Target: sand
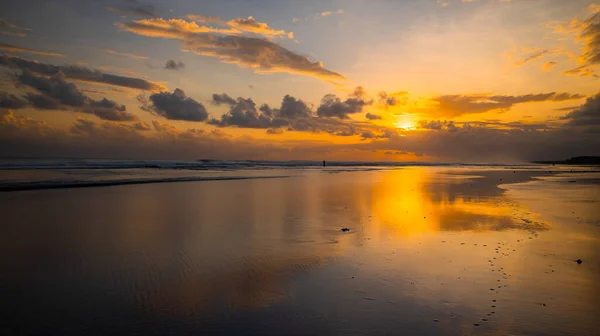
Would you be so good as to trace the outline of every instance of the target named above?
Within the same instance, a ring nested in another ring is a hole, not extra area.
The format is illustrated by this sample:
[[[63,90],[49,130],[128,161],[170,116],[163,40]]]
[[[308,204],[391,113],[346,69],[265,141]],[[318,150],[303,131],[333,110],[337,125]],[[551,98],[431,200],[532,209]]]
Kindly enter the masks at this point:
[[[350,335],[594,335],[600,327],[597,317],[600,293],[600,181],[598,173],[586,172],[570,173],[535,169],[420,167],[349,172],[333,169],[312,169],[287,175],[278,170],[270,173],[288,178],[205,181],[5,192],[0,193],[2,252],[0,256],[0,334],[123,335],[139,334]]]

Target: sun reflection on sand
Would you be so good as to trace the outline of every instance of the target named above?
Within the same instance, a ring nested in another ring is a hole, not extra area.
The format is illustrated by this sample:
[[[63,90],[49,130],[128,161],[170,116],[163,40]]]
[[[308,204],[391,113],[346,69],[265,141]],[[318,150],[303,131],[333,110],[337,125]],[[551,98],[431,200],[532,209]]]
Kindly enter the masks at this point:
[[[397,235],[406,237],[441,231],[453,231],[470,230],[474,231],[505,230],[511,228],[520,228],[525,229],[536,224],[538,229],[544,229],[544,224],[530,220],[524,220],[525,208],[506,197],[476,197],[454,193],[447,184],[466,185],[475,181],[475,177],[466,175],[448,179],[443,183],[437,183],[440,173],[421,168],[407,168],[388,173],[382,171],[380,180],[374,184],[372,191],[372,222],[376,225],[384,225],[393,230]]]

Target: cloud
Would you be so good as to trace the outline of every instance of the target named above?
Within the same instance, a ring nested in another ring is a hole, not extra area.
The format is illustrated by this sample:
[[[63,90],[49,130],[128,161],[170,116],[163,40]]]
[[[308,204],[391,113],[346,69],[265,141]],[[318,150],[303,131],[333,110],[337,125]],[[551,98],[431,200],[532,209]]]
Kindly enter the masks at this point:
[[[600,131],[600,93],[588,98],[587,98],[586,102],[578,108],[569,113],[560,119],[568,120],[567,125],[572,126],[590,126],[598,128]]]
[[[236,101],[226,94],[213,94],[213,103],[218,105],[222,104],[226,104],[230,106],[230,110],[225,114],[221,116],[220,120],[212,119],[209,123],[222,127],[230,126],[234,126],[246,128],[278,128],[290,126],[290,130],[308,130],[310,127],[310,121],[298,121],[301,119],[308,119],[312,117],[312,112],[309,106],[304,102],[289,95],[284,96],[280,108],[276,109],[264,104],[258,109],[252,99],[239,97]]]
[[[139,1],[135,1],[129,0],[129,5],[114,6],[110,6],[106,7],[107,10],[124,15],[129,15],[141,17],[153,18],[157,17],[156,9],[153,5],[140,3]]]
[[[585,48],[581,56],[582,61],[586,64],[600,64],[600,9],[595,8],[597,12],[588,19],[583,22],[582,29],[580,37],[585,42]]]
[[[322,100],[320,105],[317,110],[317,115],[320,117],[336,117],[342,119],[348,118],[348,114],[358,113],[363,111],[363,106],[370,105],[374,102],[368,99],[362,87],[357,87],[353,93],[344,101],[343,101],[335,95],[331,94],[325,95]]]
[[[64,109],[69,109],[79,112],[91,113],[104,120],[121,121],[129,121],[138,120],[135,115],[126,112],[126,107],[106,98],[96,101],[85,95],[75,84],[67,82],[65,76],[60,72],[50,77],[38,76],[26,69],[17,78],[18,84],[34,89],[36,92],[27,92],[26,95],[28,101],[34,108],[55,110]]]
[[[553,28],[553,32],[564,35],[571,35],[575,37],[575,41],[583,44],[582,51],[577,57],[579,65],[572,69],[562,72],[567,75],[597,77],[593,69],[600,64],[600,8],[592,4],[589,8],[592,14],[589,18],[582,20],[576,18],[567,23],[563,23],[555,25],[546,25]]]
[[[235,103],[230,105],[230,109],[226,114],[222,115],[220,120],[213,119],[208,123],[222,127],[227,126],[236,126],[246,128],[258,128],[265,129],[274,127],[274,120],[272,117],[258,110],[253,100],[249,98],[247,99],[239,97]],[[287,125],[287,121],[284,121],[285,124],[275,125],[275,127],[279,127]]]
[[[26,106],[28,103],[19,97],[15,96],[15,95],[4,92],[0,92],[0,109],[18,109]]]
[[[547,55],[557,52],[557,50],[549,49],[536,48],[531,50],[526,51],[523,55],[519,56],[516,60],[515,57],[508,54],[509,58],[513,58],[513,65],[520,66],[525,64],[539,59]]]
[[[79,119],[73,125],[70,131],[66,132],[25,116],[16,116],[9,110],[0,112],[0,152],[4,156],[14,156],[55,157],[59,156],[80,157],[103,157],[137,159],[197,159],[202,158],[219,159],[294,160],[327,158],[331,160],[378,160],[386,152],[409,152],[430,160],[453,162],[505,163],[563,159],[570,156],[591,155],[600,155],[600,139],[597,132],[585,132],[578,128],[568,125],[556,129],[542,130],[522,128],[499,129],[482,126],[471,126],[468,122],[455,126],[455,130],[445,127],[439,130],[423,129],[419,131],[396,133],[378,129],[363,130],[357,135],[370,140],[357,143],[342,143],[289,140],[257,139],[246,136],[238,138],[228,137],[218,130],[211,131],[194,129],[182,130],[156,120],[151,126],[140,123],[123,124]],[[320,127],[325,128],[330,121],[332,126],[343,124],[348,131],[358,131],[360,124],[356,123],[348,125],[338,119],[324,118]],[[280,133],[281,128],[268,133]],[[338,129],[338,135],[344,133],[343,129]]]
[[[377,104],[385,108],[398,105],[405,105],[408,100],[408,92],[397,92],[389,94],[385,92],[380,92],[377,97]]]
[[[278,113],[280,117],[288,119],[293,119],[306,118],[312,116],[312,111],[308,104],[301,100],[289,95],[285,95],[283,99]]]
[[[66,82],[64,75],[60,72],[48,78],[36,75],[28,70],[24,70],[17,78],[18,82],[23,85],[29,86],[44,96],[44,100],[37,95],[30,95],[28,98],[35,107],[55,109],[62,105],[74,107],[81,107],[85,105],[88,99],[86,95],[78,89],[76,85]]]
[[[165,64],[164,68],[170,70],[179,70],[184,68],[185,66],[185,64],[179,61],[180,62],[177,62],[173,60],[168,60]]]
[[[5,157],[22,155],[26,154],[35,157],[103,157],[135,159],[161,158],[168,159],[229,159],[242,158],[253,159],[283,156],[290,160],[298,155],[307,156],[304,149],[293,150],[299,142],[291,142],[282,146],[274,144],[272,140],[262,140],[249,137],[232,138],[219,130],[206,131],[192,128],[181,130],[163,122],[153,121],[151,126],[141,123],[127,124],[79,119],[73,122],[70,129],[66,131],[50,126],[42,121],[34,120],[26,116],[16,116],[10,110],[0,111],[0,152]]]
[[[596,78],[600,77],[600,76],[596,74],[592,68],[588,65],[582,65],[584,66],[579,66],[575,68],[563,71],[563,75],[564,74],[572,76],[587,77],[592,77]]]
[[[420,120],[418,123],[418,127],[422,129],[439,130],[447,130],[451,132],[455,131],[458,129],[454,121],[447,121],[433,120],[429,121],[425,120]],[[464,125],[468,125],[470,124],[466,124]]]
[[[105,52],[113,55],[131,58],[136,59],[148,59],[148,57],[144,56],[137,55],[133,54],[116,52],[116,51],[108,49],[104,49]]]
[[[340,14],[340,15],[344,13],[343,9],[340,9],[336,11],[325,11],[318,14],[318,16],[324,17],[329,16],[335,14]]]
[[[551,62],[546,62],[542,65],[542,69],[545,71],[550,71],[558,65],[558,63],[557,62],[549,61]]]
[[[0,34],[11,35],[12,35],[20,37],[25,37],[29,33],[30,29],[20,27],[2,18],[0,18]]]
[[[235,105],[237,101],[225,93],[221,93],[223,94],[213,94],[212,99],[212,103],[216,105],[226,104],[227,105]]]
[[[343,9],[339,9],[336,11],[325,11],[317,13],[316,12],[315,18],[321,18],[331,16],[335,14],[336,14],[340,15],[344,13],[344,11]],[[312,19],[308,17],[301,18],[296,17],[294,17],[292,21],[293,23],[297,23],[303,21],[308,21]]]
[[[501,163],[522,162],[530,162],[536,160],[552,160],[568,158],[572,156],[595,155],[600,155],[600,138],[597,133],[587,132],[581,132],[570,127],[553,130],[521,129],[500,129],[481,126],[472,126],[469,122],[458,125],[447,122],[441,122],[441,129],[428,129],[407,133],[402,136],[393,136],[387,139],[357,145],[347,146],[356,150],[400,150],[435,158],[436,161],[455,162]]]
[[[88,139],[88,141],[92,139],[102,140],[104,142],[108,143],[116,141],[120,141],[128,144],[128,146],[139,142],[145,139],[144,136],[138,133],[135,126],[112,122],[104,122],[100,123],[87,119],[79,118],[74,121],[70,129],[70,134],[83,135],[83,139]]]
[[[276,30],[271,27],[269,27],[267,23],[257,22],[251,15],[247,18],[238,18],[227,22],[227,25],[235,29],[245,32],[253,33],[265,36],[266,37],[274,37],[285,36],[291,39],[295,38],[292,32],[287,33],[283,30]]]
[[[190,20],[203,23],[216,23],[223,24],[224,21],[218,16],[207,16],[199,14],[189,14],[185,16],[185,17]]]
[[[177,39],[182,41],[182,50],[192,52],[199,55],[213,57],[224,63],[234,64],[243,68],[249,68],[258,73],[272,73],[281,72],[311,76],[330,82],[345,81],[345,77],[338,73],[324,68],[321,62],[313,62],[306,57],[289,50],[271,41],[259,38],[236,35],[237,30],[233,29],[227,30],[199,25],[195,22],[190,22],[183,20],[174,20],[154,19],[152,20],[139,20],[118,25],[124,30],[143,36]]]
[[[99,101],[91,101],[86,110],[104,120],[119,121],[133,121],[138,119],[136,116],[126,111],[125,105],[120,105],[114,101],[104,98]]]
[[[58,66],[46,63],[34,61],[29,61],[19,57],[5,56],[0,56],[0,65],[21,70],[28,70],[34,73],[45,76],[53,76],[60,72],[68,78],[76,80],[103,84],[157,92],[168,90],[165,86],[144,79],[108,74],[81,66],[69,65]]]
[[[132,125],[135,130],[140,131],[147,131],[151,130],[151,127],[147,124],[144,122],[137,122]]]
[[[369,113],[368,113],[365,115],[366,119],[371,120],[381,120],[382,118],[381,116]]]
[[[246,33],[260,35],[270,39],[274,37],[286,37],[293,40],[294,36],[293,32],[286,32],[283,30],[277,30],[271,27],[266,23],[256,21],[251,15],[246,18],[238,18],[227,21],[222,20],[220,17],[214,16],[209,16],[193,14],[188,14],[186,18],[193,21],[201,23],[212,23],[224,27],[230,27],[226,29],[216,28],[194,24],[185,23],[185,20],[167,20],[170,21],[167,25],[177,25],[178,27],[193,33],[214,32],[214,33],[233,34],[238,35]],[[160,24],[164,27],[165,20]]]
[[[0,109],[0,153],[8,153],[9,150],[14,150],[13,145],[18,146],[19,143],[23,143],[23,141],[31,141],[35,143],[34,150],[41,150],[45,149],[44,141],[47,137],[56,135],[62,132],[49,126],[44,122],[33,119],[27,116],[16,116],[11,109]],[[12,142],[13,146],[3,146]],[[15,154],[18,154],[18,148]]]
[[[205,121],[208,117],[208,113],[203,105],[191,98],[186,96],[183,90],[176,88],[173,93],[163,92],[153,94],[149,97],[150,101],[143,109],[151,111],[168,119],[175,120],[198,121]]]
[[[321,133],[326,133],[336,136],[359,136],[370,133],[370,136],[362,139],[379,139],[391,136],[396,131],[366,122],[362,122],[346,119],[320,117],[314,114],[310,106],[301,100],[289,95],[284,96],[280,105],[277,109],[265,104],[257,108],[257,104],[250,98],[244,98],[240,97],[235,100],[225,93],[213,95],[213,105],[229,105],[229,111],[220,117],[209,120],[209,124],[221,127],[232,127],[266,129],[268,134],[277,134],[282,133],[284,128],[290,131]],[[359,88],[350,96],[366,96],[363,89]]]
[[[64,55],[57,53],[41,51],[21,47],[7,44],[4,44],[0,43],[0,50],[4,50],[8,52],[17,53],[25,53],[34,54],[53,57],[64,57]]]
[[[432,111],[436,114],[446,116],[458,116],[466,114],[478,113],[482,113],[495,110],[505,111],[517,104],[532,102],[537,102],[552,101],[556,102],[580,99],[586,97],[580,94],[560,93],[552,92],[550,93],[531,94],[516,96],[492,95],[482,94],[460,95],[446,95],[433,98],[432,100],[435,105]]]

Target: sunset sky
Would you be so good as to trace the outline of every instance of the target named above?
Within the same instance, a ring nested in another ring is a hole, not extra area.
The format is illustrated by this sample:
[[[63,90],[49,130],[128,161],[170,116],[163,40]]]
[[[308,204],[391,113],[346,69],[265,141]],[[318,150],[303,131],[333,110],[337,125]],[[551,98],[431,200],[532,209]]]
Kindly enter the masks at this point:
[[[600,3],[588,0],[386,0],[290,1],[281,0],[165,1],[120,0],[28,0],[0,2],[0,157],[60,157],[154,159],[225,159],[491,162],[514,162],[566,158],[579,155],[600,155]]]

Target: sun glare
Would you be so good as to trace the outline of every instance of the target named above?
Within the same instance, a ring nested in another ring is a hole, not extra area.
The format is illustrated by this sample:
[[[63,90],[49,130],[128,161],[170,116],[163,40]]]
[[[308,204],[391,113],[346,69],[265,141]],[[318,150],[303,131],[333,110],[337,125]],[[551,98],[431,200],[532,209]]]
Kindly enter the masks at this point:
[[[394,126],[401,129],[408,130],[412,130],[416,129],[416,126],[414,121],[411,115],[403,114],[405,115],[400,115],[396,117],[396,121],[394,122]]]

